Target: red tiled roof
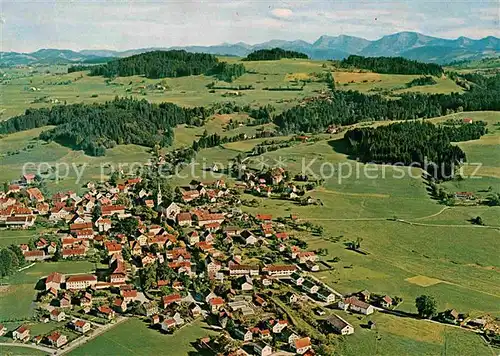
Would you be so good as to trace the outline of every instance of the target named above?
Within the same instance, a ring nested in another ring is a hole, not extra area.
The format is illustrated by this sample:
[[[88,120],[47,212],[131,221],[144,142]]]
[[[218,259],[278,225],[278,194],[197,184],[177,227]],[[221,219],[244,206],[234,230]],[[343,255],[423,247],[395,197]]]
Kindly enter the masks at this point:
[[[296,349],[300,349],[311,345],[310,339],[309,337],[305,337],[303,338],[302,338],[295,340],[295,347]]]
[[[91,281],[96,281],[97,279],[97,277],[93,275],[87,274],[83,274],[85,275],[74,275],[67,278],[66,283],[74,282]]]

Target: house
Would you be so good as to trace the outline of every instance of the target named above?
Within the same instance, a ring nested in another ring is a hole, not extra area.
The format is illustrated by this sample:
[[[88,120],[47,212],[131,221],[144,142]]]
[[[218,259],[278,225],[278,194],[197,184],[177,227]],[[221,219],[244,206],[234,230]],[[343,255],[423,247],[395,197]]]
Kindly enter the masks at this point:
[[[19,340],[23,342],[25,342],[29,340],[30,336],[30,331],[26,325],[21,325],[19,328],[13,331],[12,336],[14,340]]]
[[[99,306],[97,309],[97,315],[103,318],[110,320],[114,318],[115,316],[115,312],[107,305],[102,305],[104,306]]]
[[[354,329],[352,325],[339,316],[335,314],[333,314],[326,318],[326,323],[336,332],[342,335],[349,335],[354,333]]]
[[[121,295],[124,301],[127,303],[134,301],[135,301],[138,299],[138,295],[137,290],[133,289],[129,289],[131,290],[121,290]]]
[[[172,318],[175,320],[176,324],[176,326],[180,326],[184,324],[185,322],[183,318],[182,318],[180,313],[178,312],[176,312]]]
[[[44,197],[40,190],[37,188],[27,188],[26,191],[30,200],[36,202],[40,203],[44,201]]]
[[[271,346],[261,341],[257,341],[253,346],[254,353],[259,356],[268,356],[272,354],[273,353],[272,348]]]
[[[297,295],[297,294],[291,292],[287,292],[286,297],[288,303],[291,304],[298,302],[299,298]]]
[[[71,298],[69,294],[65,293],[64,294],[58,301],[60,309],[61,308],[70,308],[71,306]]]
[[[114,254],[117,254],[122,252],[122,248],[121,244],[113,242],[105,242],[104,245],[108,253],[108,256],[110,256]]]
[[[116,298],[113,304],[113,306],[117,311],[122,313],[126,311],[127,309],[127,303],[123,300],[125,299],[117,298]]]
[[[158,313],[158,306],[153,302],[150,302],[142,304],[142,307],[146,316],[150,316]]]
[[[89,293],[87,292],[86,291],[80,299],[79,302],[80,302],[80,306],[91,306],[92,304],[92,295]]]
[[[371,294],[368,290],[364,289],[366,290],[364,290],[360,292],[359,291],[359,295],[361,299],[362,300],[366,302],[368,302],[370,300]]]
[[[317,293],[317,297],[321,300],[329,304],[333,303],[335,300],[335,294],[332,292],[327,288],[322,287],[322,288],[319,289]]]
[[[244,328],[240,326],[234,329],[234,333],[237,338],[244,341],[245,342],[252,341],[253,337],[253,333],[248,329]]]
[[[47,250],[48,254],[52,255],[56,253],[57,249],[57,243],[54,241],[52,241],[47,248]]]
[[[228,265],[229,272],[230,276],[239,276],[248,275],[252,276],[259,275],[259,267],[257,266],[238,264],[231,261]]]
[[[155,314],[151,316],[151,323],[152,325],[156,325],[160,323],[160,316],[157,314]]]
[[[213,297],[215,298],[211,298],[208,302],[209,305],[212,313],[217,313],[224,305],[224,299],[220,297]]]
[[[21,179],[21,181],[25,184],[32,184],[35,180],[36,177],[35,174],[24,174]]]
[[[197,231],[193,231],[187,234],[187,240],[188,244],[192,246],[198,244],[200,241],[199,235]]]
[[[122,216],[126,215],[125,214],[125,206],[121,205],[109,205],[105,206],[101,206],[101,212],[102,216],[107,217],[115,215]]]
[[[23,252],[23,255],[26,261],[42,261],[51,256],[46,256],[45,252],[43,250],[35,250],[31,251],[27,251]]]
[[[315,252],[309,251],[302,251],[304,252],[299,252],[297,253],[295,258],[300,262],[298,263],[305,263],[308,261],[315,262],[317,259]]]
[[[176,293],[165,296],[163,296],[162,301],[163,307],[165,308],[169,305],[175,303],[179,303],[182,299],[181,295],[177,293]]]
[[[198,304],[194,303],[190,306],[189,312],[190,311],[191,316],[195,318],[202,314],[202,310],[200,306]]]
[[[239,227],[235,226],[226,226],[225,228],[224,226],[223,233],[227,236],[234,237],[238,235],[240,235],[242,230]]]
[[[62,274],[57,272],[53,272],[46,277],[45,284],[45,289],[48,290],[52,288],[58,290],[61,288],[61,284],[65,282],[65,276]]]
[[[47,339],[51,345],[58,348],[67,343],[67,337],[59,332],[55,331],[54,330],[47,338]]]
[[[85,275],[74,275],[67,278],[66,283],[66,289],[71,290],[86,289],[86,288],[95,286],[97,283],[97,277],[93,275],[87,274],[83,274]]]
[[[312,272],[318,272],[320,269],[319,265],[317,263],[310,261],[306,261],[306,265],[308,269]]]
[[[270,214],[258,214],[254,217],[258,220],[262,222],[271,222],[272,220],[272,215]]]
[[[473,193],[471,192],[456,192],[454,196],[458,199],[469,200],[473,200],[475,198]]]
[[[280,320],[275,320],[273,325],[272,328],[272,332],[275,334],[281,333],[288,325],[288,321],[286,320],[282,320],[282,319]]]
[[[91,325],[89,322],[82,320],[76,320],[73,322],[73,326],[76,331],[83,334],[87,332],[91,329]]]
[[[291,281],[297,286],[301,286],[305,280],[301,275],[295,272],[290,275]]]
[[[235,281],[236,286],[242,291],[246,292],[247,291],[252,291],[253,289],[253,281],[251,276],[247,275],[241,277]]]
[[[62,311],[57,309],[53,309],[50,314],[50,320],[58,322],[64,321],[66,317],[66,314]]]
[[[471,124],[473,123],[473,119],[471,118],[465,118],[461,121],[465,124]]]
[[[6,334],[7,332],[7,331],[6,327],[2,324],[0,324],[0,336],[2,336]]]
[[[177,216],[177,222],[179,226],[184,227],[191,227],[192,225],[192,215],[188,212],[184,212],[186,213],[179,213]]]
[[[61,253],[61,254],[63,258],[78,257],[85,256],[86,254],[87,249],[84,247],[80,247],[78,248],[67,248],[62,250]]]
[[[26,229],[33,226],[35,222],[36,218],[35,216],[9,216],[5,219],[4,223],[7,228],[13,228]]]
[[[161,324],[161,329],[167,332],[169,331],[176,326],[176,321],[172,318],[165,318]]]
[[[307,292],[311,294],[315,294],[318,292],[319,288],[319,286],[318,286],[311,281],[309,280],[305,280],[302,284],[302,289]]]
[[[95,225],[97,228],[99,232],[106,232],[110,230],[112,226],[112,223],[111,219],[103,218],[104,217],[99,217],[95,223]]]
[[[386,295],[381,299],[381,306],[385,308],[390,308],[392,306],[393,302],[392,298],[390,296]]]
[[[340,309],[345,310],[350,310],[358,312],[365,315],[369,315],[373,313],[374,311],[374,307],[369,304],[366,303],[353,296],[352,297],[346,298],[339,301],[338,306]]]
[[[297,354],[301,355],[307,352],[312,347],[311,345],[311,341],[309,337],[303,337],[305,338],[300,338],[293,341],[292,343],[292,347],[295,351]]]
[[[277,277],[287,277],[292,275],[297,269],[298,268],[294,265],[268,265],[261,270],[266,273],[270,276]]]

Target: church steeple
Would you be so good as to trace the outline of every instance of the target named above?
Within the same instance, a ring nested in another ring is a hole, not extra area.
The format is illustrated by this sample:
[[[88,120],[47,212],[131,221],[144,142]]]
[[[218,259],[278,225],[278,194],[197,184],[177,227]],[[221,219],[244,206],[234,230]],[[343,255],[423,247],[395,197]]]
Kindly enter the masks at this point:
[[[162,195],[161,190],[160,183],[158,183],[157,198],[157,208],[161,208],[160,207],[162,203]]]

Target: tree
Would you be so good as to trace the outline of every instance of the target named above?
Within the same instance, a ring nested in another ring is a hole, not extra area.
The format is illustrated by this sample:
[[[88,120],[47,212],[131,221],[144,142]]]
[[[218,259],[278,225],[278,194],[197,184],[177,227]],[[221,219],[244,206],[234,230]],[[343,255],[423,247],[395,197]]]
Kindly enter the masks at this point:
[[[115,229],[118,233],[122,233],[128,236],[135,236],[136,233],[138,228],[138,220],[134,217],[130,217],[123,219],[119,219],[115,224]]]
[[[423,318],[430,318],[436,314],[437,312],[437,303],[434,297],[426,295],[422,295],[418,297],[417,297],[415,301],[415,303],[419,316]]]

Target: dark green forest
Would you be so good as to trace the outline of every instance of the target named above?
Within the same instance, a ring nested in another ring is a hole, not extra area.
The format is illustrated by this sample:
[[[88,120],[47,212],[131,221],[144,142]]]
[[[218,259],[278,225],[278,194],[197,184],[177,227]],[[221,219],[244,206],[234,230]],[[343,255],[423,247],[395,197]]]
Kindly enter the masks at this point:
[[[283,133],[308,132],[314,133],[324,131],[329,125],[348,125],[363,121],[402,120],[436,117],[446,115],[452,112],[500,110],[500,75],[492,77],[480,77],[481,86],[476,85],[463,94],[456,93],[448,94],[432,94],[410,93],[401,94],[399,99],[391,100],[379,95],[368,95],[355,91],[332,91],[331,96],[328,100],[316,100],[290,109],[274,117],[274,122]]]
[[[458,147],[450,143],[478,139],[487,132],[486,124],[480,121],[472,124],[466,124],[455,126],[437,126],[429,122],[412,121],[392,124],[375,128],[370,127],[353,129],[346,132],[344,138],[347,142],[348,152],[358,158],[363,162],[408,165],[417,163],[429,173],[439,180],[448,177],[454,172],[453,166],[466,161],[466,154]],[[430,163],[436,163],[438,168],[433,167]]]
[[[117,99],[101,104],[79,104],[55,106],[51,108],[28,109],[25,114],[0,123],[0,133],[5,134],[50,125],[56,125],[56,127],[41,133],[40,138],[47,141],[54,141],[73,148],[84,150],[88,155],[101,156],[105,154],[105,150],[119,144],[134,144],[152,147],[156,144],[163,146],[171,145],[173,138],[173,132],[172,128],[179,124],[187,124],[200,125],[209,114],[203,107],[189,108],[182,108],[172,103],[152,104],[144,100],[138,100],[126,98]]]
[[[246,58],[242,59],[244,61],[252,61],[273,60],[277,60],[285,58],[293,58],[308,59],[308,56],[305,54],[300,52],[284,50],[280,48],[275,48],[271,49],[264,49],[258,50],[248,54]]]
[[[408,75],[412,74],[417,75],[421,74],[426,75],[441,76],[443,73],[443,68],[439,65],[432,63],[424,63],[399,57],[366,57],[355,55],[350,55],[350,56],[338,62],[341,68],[353,68],[364,69],[383,74],[404,74]]]
[[[225,62],[219,62],[214,55],[202,53],[192,53],[181,50],[173,50],[169,51],[157,51],[144,53],[124,58],[113,60],[107,63],[100,65],[76,65],[68,67],[68,73],[78,71],[89,70],[91,76],[115,77],[119,76],[123,77],[137,75],[143,75],[148,78],[155,79],[169,77],[178,77],[203,74],[216,76],[217,79],[229,82],[242,75],[246,72],[243,64],[229,64]]]
[[[411,87],[418,86],[433,85],[437,84],[436,80],[431,76],[423,76],[425,77],[421,77],[414,79],[406,84],[406,87],[410,88]]]

